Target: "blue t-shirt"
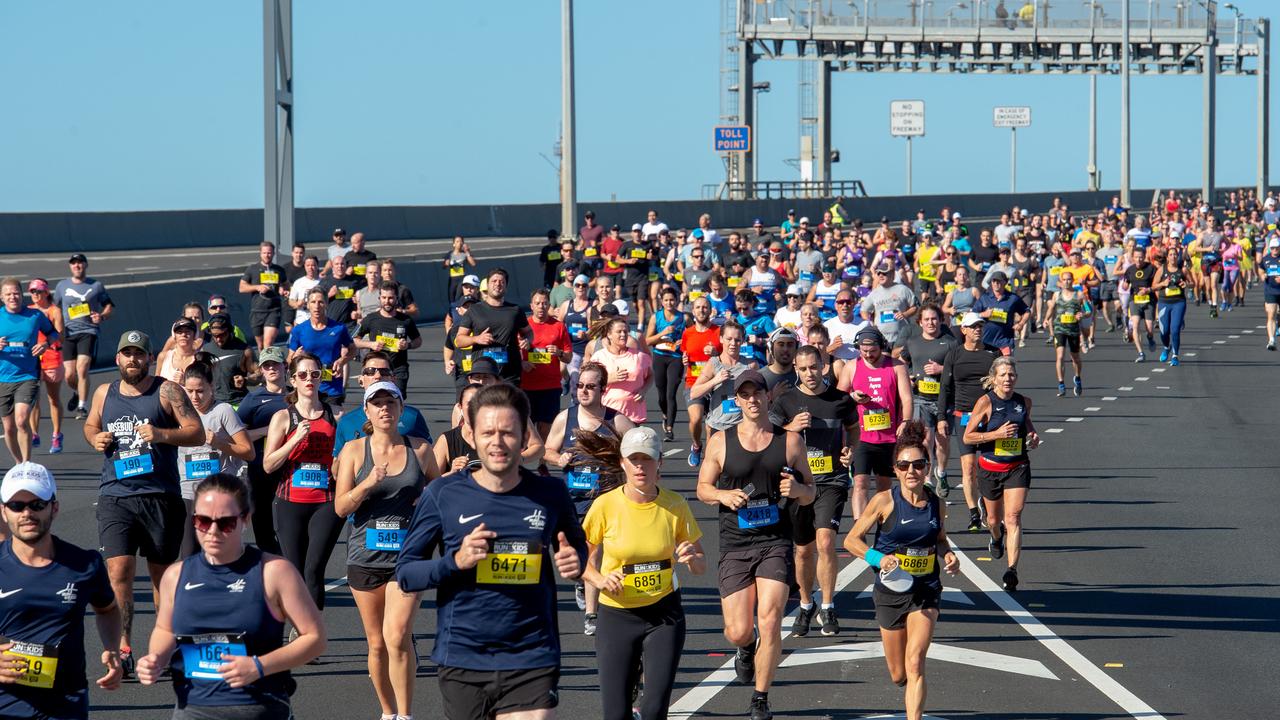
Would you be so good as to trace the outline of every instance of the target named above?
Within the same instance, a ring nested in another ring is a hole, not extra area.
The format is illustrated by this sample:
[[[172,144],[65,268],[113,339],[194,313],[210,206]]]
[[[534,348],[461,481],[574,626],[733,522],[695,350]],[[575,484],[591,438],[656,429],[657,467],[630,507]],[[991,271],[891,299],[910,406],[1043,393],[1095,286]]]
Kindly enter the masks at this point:
[[[364,436],[363,427],[368,418],[365,408],[361,406],[343,414],[336,427],[333,457],[337,458],[345,443]],[[418,437],[431,444],[432,437],[426,422],[421,413],[415,408],[406,404],[403,408],[402,414],[397,426],[398,433],[405,437]]]
[[[750,317],[738,314],[735,319],[737,323],[743,326],[746,332],[746,341],[742,345],[739,352],[739,360],[745,363],[756,362],[763,366],[768,362],[763,349],[752,346],[749,341],[758,338],[763,339],[767,344],[767,338],[777,326],[772,317],[765,314],[757,314]]]
[[[326,328],[317,331],[309,320],[294,326],[290,335],[289,346],[290,350],[302,349],[318,357],[326,370],[340,357],[342,348],[352,345],[353,341],[345,325],[330,319],[326,319]],[[335,376],[320,383],[319,388],[322,393],[333,396],[340,395],[344,392],[341,377]]]
[[[39,342],[38,333],[43,332],[51,342],[57,339],[57,334],[52,324],[41,310],[26,307],[13,314],[6,308],[0,306],[0,335],[6,339],[7,343],[0,351],[0,382],[13,383],[37,379],[40,359],[31,354],[33,347]]]
[[[980,313],[989,309],[993,310],[993,315],[986,320],[983,327],[982,340],[985,345],[996,348],[1012,347],[1014,340],[1014,327],[1016,316],[1029,312],[1029,308],[1017,294],[1008,293],[998,301],[992,292],[982,294],[972,308],[973,312]]]
[[[268,427],[275,413],[288,407],[284,394],[271,392],[261,385],[253,389],[242,399],[237,407],[237,415],[248,431]],[[254,441],[255,457],[249,462],[252,470],[261,470],[266,436]]]
[[[966,238],[961,237],[951,241],[951,246],[955,248],[960,256],[966,256],[970,254],[972,250],[971,245]]]
[[[77,282],[70,278],[63,279],[55,287],[50,299],[62,310],[65,333],[68,337],[80,334],[98,335],[100,327],[92,322],[91,315],[94,311],[100,313],[106,306],[113,304],[104,286],[99,281],[86,277],[83,281]]]
[[[11,539],[0,545],[0,635],[16,644],[9,652],[22,651],[16,643],[44,646],[44,656],[56,655],[56,666],[53,670],[52,687],[47,689],[16,684],[0,684],[0,717],[21,717],[86,718],[88,709],[84,631],[86,607],[107,608],[115,602],[103,559],[97,552],[77,547],[54,536],[54,563],[44,567],[30,567],[13,555]],[[39,650],[32,648],[23,654],[39,658]],[[48,663],[44,663],[41,670],[48,671]]]

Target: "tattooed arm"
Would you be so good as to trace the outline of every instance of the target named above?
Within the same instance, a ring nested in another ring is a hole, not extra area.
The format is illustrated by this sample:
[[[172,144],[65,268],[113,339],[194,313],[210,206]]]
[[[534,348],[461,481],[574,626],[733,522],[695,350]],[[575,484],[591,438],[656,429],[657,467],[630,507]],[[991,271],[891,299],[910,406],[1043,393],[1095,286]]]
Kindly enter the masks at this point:
[[[204,429],[199,416],[187,395],[176,383],[163,379],[160,391],[161,406],[180,426],[175,429],[154,429],[155,438],[152,442],[192,447],[203,445],[206,439]]]

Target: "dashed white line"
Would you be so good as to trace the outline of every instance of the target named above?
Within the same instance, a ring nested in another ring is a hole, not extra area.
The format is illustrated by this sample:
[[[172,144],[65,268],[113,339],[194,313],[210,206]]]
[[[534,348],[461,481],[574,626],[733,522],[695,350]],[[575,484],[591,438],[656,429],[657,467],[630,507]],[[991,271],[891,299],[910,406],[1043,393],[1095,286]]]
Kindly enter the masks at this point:
[[[1117,400],[1117,396],[1105,396],[1100,399],[1103,401],[1113,401]]]
[[[1118,390],[1123,391],[1132,391],[1134,388],[1131,386],[1122,386],[1118,388]]]
[[[663,454],[664,457],[669,457],[674,455],[684,450],[684,448],[678,447],[664,451]]]
[[[1163,373],[1167,371],[1167,368],[1153,368],[1150,372],[1157,373]]]
[[[1231,339],[1239,339],[1242,337],[1239,335],[1229,335],[1228,338]]]
[[[1043,431],[1046,433],[1059,433],[1063,432],[1063,428],[1058,428],[1047,428]]]
[[[1190,353],[1185,353],[1184,356],[1187,357],[1196,357],[1197,353],[1192,352]]]
[[[1140,382],[1145,382],[1150,380],[1150,376],[1141,376],[1135,378],[1135,381]]]
[[[1213,344],[1217,345],[1221,345],[1226,344],[1227,341],[1223,340],[1217,340],[1213,341]]]
[[[1097,412],[1101,410],[1101,408],[1099,407],[1086,407],[1085,409],[1084,407],[1084,412]]]
[[[1082,417],[1068,417],[1070,418],[1066,418],[1066,422],[1081,422],[1085,419]]]
[[[1172,388],[1169,386],[1156,386],[1158,390],[1159,389],[1164,390],[1168,390]]]
[[[1255,330],[1250,329],[1246,329],[1241,332],[1244,334],[1253,334]]]

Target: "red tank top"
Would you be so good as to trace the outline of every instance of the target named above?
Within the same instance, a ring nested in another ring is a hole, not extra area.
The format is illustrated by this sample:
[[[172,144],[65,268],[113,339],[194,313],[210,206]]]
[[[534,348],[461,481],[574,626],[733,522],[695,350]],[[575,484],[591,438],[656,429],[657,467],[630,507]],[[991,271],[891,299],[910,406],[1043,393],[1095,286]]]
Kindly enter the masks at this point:
[[[335,483],[330,470],[332,464],[336,433],[336,422],[330,409],[325,405],[321,417],[310,420],[310,431],[300,444],[289,453],[278,480],[277,497],[288,502],[310,504],[333,501]],[[303,418],[293,405],[288,407],[289,425],[285,437],[289,437]]]

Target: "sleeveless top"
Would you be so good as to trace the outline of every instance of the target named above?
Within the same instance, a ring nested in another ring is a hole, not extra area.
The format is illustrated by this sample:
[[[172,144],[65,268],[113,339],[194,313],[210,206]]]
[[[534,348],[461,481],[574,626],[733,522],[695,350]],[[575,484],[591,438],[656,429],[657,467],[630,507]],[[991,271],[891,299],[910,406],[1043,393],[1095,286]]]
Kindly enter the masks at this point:
[[[715,387],[707,394],[703,396],[707,403],[706,423],[713,429],[722,431],[735,427],[742,419],[741,409],[738,405],[733,390],[733,384],[737,377],[749,368],[749,364],[741,363],[726,366],[718,356],[710,359],[704,367],[703,373],[715,374],[727,367],[730,372],[730,377]]]
[[[330,502],[334,497],[334,481],[330,472],[336,435],[336,422],[329,407],[322,404],[321,418],[310,420],[310,431],[304,440],[290,452],[281,470],[276,496],[285,501],[308,504]],[[293,404],[287,408],[289,420],[285,438],[290,436],[303,418]]]
[[[814,296],[824,310],[835,311],[835,300],[837,296],[842,288],[842,284],[837,281],[829,286],[824,280],[820,280],[815,283]]]
[[[389,474],[369,492],[364,501],[353,511],[351,518],[353,527],[348,538],[348,564],[370,568],[393,568],[414,511],[414,505],[427,481],[408,438],[401,437],[407,454],[403,470],[393,475]],[[357,482],[368,476],[374,465],[371,452],[371,444],[366,437],[363,462],[355,476]]]
[[[216,566],[209,563],[202,551],[184,559],[175,590],[172,624],[179,646],[172,663],[175,692],[180,706],[234,706],[258,704],[269,694],[277,702],[287,702],[293,682],[288,671],[272,674],[245,687],[233,689],[217,675],[222,655],[264,655],[282,646],[284,622],[274,617],[268,604],[263,577],[264,553],[255,546],[245,546],[243,555],[232,563]]]
[[[585,464],[572,463],[564,468],[566,484],[572,497],[576,500],[583,500],[594,495],[598,488],[601,467],[595,463],[589,462]],[[561,447],[562,452],[571,452],[576,446],[576,432],[579,428],[578,405],[572,405],[567,412],[563,441]],[[599,434],[619,437],[613,424],[619,413],[614,409],[606,408],[603,422],[594,430]]]
[[[862,249],[851,249],[847,246],[843,246],[840,251],[840,255],[845,261],[845,266],[842,271],[842,279],[854,283],[858,282],[863,274],[864,252]]]
[[[894,444],[897,439],[895,429],[900,419],[900,413],[897,380],[893,359],[885,353],[877,368],[868,368],[864,360],[860,358],[854,360],[855,365],[849,394],[858,389],[874,399],[871,403],[858,405],[861,442],[880,444]]]
[[[1027,415],[1024,397],[1015,391],[1009,400],[1000,399],[993,391],[987,391],[986,396],[992,405],[989,419],[978,428],[984,433],[996,430],[1007,422],[1013,422],[1018,428],[1017,435],[1013,438],[992,440],[978,446],[980,466],[993,471],[1002,471],[1027,461],[1026,437],[1027,433]]]
[[[442,435],[445,439],[448,453],[448,463],[447,467],[451,466],[453,461],[460,457],[466,457],[471,461],[475,461],[479,459],[478,455],[473,446],[469,445],[463,437],[461,425],[445,431]]]
[[[592,302],[588,301],[586,307],[576,310],[576,298],[571,298],[568,303],[563,321],[570,336],[573,354],[583,356],[588,340],[587,335],[589,327],[587,314]]]
[[[1064,299],[1060,294],[1054,304],[1052,322],[1052,326],[1054,334],[1071,335],[1079,335],[1081,331],[1079,322],[1075,314],[1083,312],[1084,302],[1083,297],[1077,292],[1072,299]]]
[[[685,313],[675,310],[675,320],[667,320],[665,311],[660,309],[654,313],[655,323],[655,333],[660,333],[668,327],[672,327],[671,340],[657,343],[653,348],[653,354],[662,356],[680,358],[682,354],[679,349],[679,343],[686,325],[686,318]]]
[[[744,550],[778,546],[790,546],[792,542],[792,517],[788,509],[779,507],[780,494],[779,489],[780,473],[786,465],[786,431],[778,427],[773,428],[773,438],[763,450],[756,452],[746,451],[738,437],[738,429],[734,427],[724,432],[725,444],[725,457],[717,487],[723,490],[738,489],[746,491],[750,498],[747,504],[735,512],[722,504],[718,507],[721,550]]]
[[[185,368],[179,368],[172,362],[175,355],[175,351],[171,350],[165,356],[164,361],[157,370],[156,375],[181,385],[182,383],[182,378]]]
[[[900,486],[895,483],[890,490],[893,506],[893,510],[885,521],[877,526],[876,535],[872,547],[883,554],[896,556],[903,571],[913,576],[915,589],[922,586],[937,590],[941,589],[939,561],[936,555],[936,543],[941,521],[938,497],[926,486],[927,504],[922,508],[915,507],[903,498]],[[875,582],[880,592],[890,592],[881,583],[879,573],[875,573]]]
[[[1166,271],[1166,277],[1170,284],[1160,291],[1158,301],[1162,304],[1186,303],[1185,290],[1177,285],[1185,279],[1182,270]]]
[[[951,291],[951,298],[955,316],[958,320],[961,315],[971,310],[976,301],[973,295],[971,286],[962,289],[958,288]]]
[[[137,397],[125,396],[120,393],[120,379],[110,383],[101,411],[102,429],[115,435],[115,444],[105,458],[101,475],[100,495],[121,497],[139,494],[154,494],[159,493],[181,495],[177,465],[177,447],[169,444],[153,444],[136,435],[134,430],[138,424],[150,424],[157,428],[174,429],[179,425],[162,407],[159,391],[165,380],[153,378],[149,388]]]

